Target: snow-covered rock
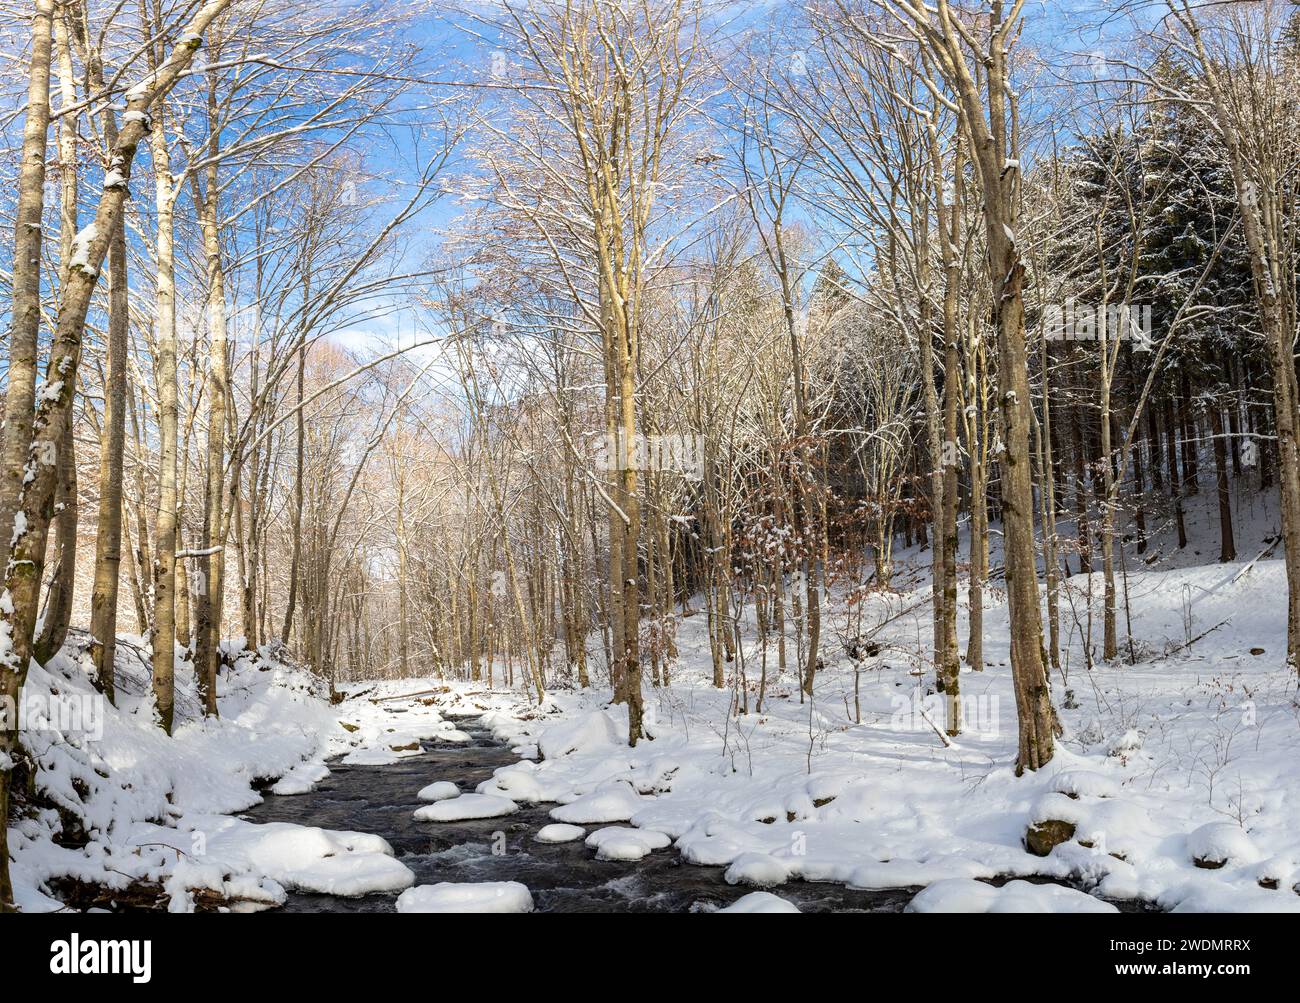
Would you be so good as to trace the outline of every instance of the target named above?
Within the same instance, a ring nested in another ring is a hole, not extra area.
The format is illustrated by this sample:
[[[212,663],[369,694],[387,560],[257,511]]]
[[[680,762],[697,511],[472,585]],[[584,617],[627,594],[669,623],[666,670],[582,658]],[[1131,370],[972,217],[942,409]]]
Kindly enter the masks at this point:
[[[222,889],[220,882],[267,877],[289,890],[348,897],[408,889],[415,881],[412,871],[394,857],[392,847],[380,836],[365,833],[329,830],[286,823],[257,824],[226,816],[187,816],[174,828],[141,823],[133,833],[131,843],[142,848],[174,847],[179,858],[188,862],[189,886]]]
[[[436,802],[459,797],[462,793],[456,783],[449,781],[438,781],[424,787],[417,793],[417,798],[422,801]]]
[[[328,767],[321,761],[310,761],[295,767],[272,786],[271,793],[283,796],[309,793],[316,785],[330,774]]]
[[[1114,797],[1119,794],[1120,786],[1116,780],[1102,773],[1084,770],[1068,770],[1055,775],[1052,784],[1052,791],[1072,797],[1094,797],[1103,798]]]
[[[801,912],[794,904],[771,893],[760,891],[756,891],[742,897],[727,907],[718,910],[719,913],[762,914],[793,913]]]
[[[1187,838],[1187,848],[1192,861],[1200,868],[1217,869],[1229,864],[1247,864],[1255,862],[1259,857],[1259,853],[1244,830],[1233,822],[1212,822],[1197,828]]]
[[[1113,913],[1118,911],[1115,906],[1074,889],[1054,884],[1040,884],[1019,880],[1012,881],[999,888],[986,883],[963,878],[955,878],[934,883],[915,896],[906,911],[920,913]]]
[[[396,750],[385,747],[359,749],[344,756],[342,760],[343,765],[356,766],[385,766],[394,764],[402,759],[420,755],[420,750]]]
[[[575,841],[582,838],[586,835],[586,831],[583,827],[561,823],[553,823],[544,826],[535,834],[534,839],[540,843],[557,844]]]
[[[595,711],[568,721],[562,721],[546,728],[538,738],[537,747],[544,760],[553,760],[581,752],[585,753],[626,745],[626,728],[620,729],[619,725],[607,711]]]
[[[785,883],[791,875],[791,869],[788,863],[768,854],[750,852],[741,854],[729,865],[723,877],[730,884],[742,884],[762,888],[771,887]]]
[[[478,785],[477,792],[484,794],[495,794],[517,801],[532,803],[554,801],[568,790],[567,785],[549,783],[545,775],[539,772],[537,765],[527,760],[522,760],[517,763],[495,770],[492,778]]]
[[[597,850],[597,858],[604,860],[631,861],[640,860],[655,850],[665,848],[672,842],[666,834],[656,831],[614,826],[600,829],[592,833],[586,838],[585,845]]]
[[[436,802],[416,810],[414,816],[417,820],[425,821],[448,822],[501,817],[518,811],[518,804],[508,799],[491,795],[473,794],[463,794],[457,797]]]
[[[578,824],[597,824],[629,821],[642,805],[642,799],[627,782],[616,782],[605,785],[590,793],[578,797],[568,803],[551,810],[550,816],[557,821]]]
[[[396,903],[398,913],[528,913],[534,910],[533,899],[527,887],[517,882],[445,883],[410,888],[399,896]]]

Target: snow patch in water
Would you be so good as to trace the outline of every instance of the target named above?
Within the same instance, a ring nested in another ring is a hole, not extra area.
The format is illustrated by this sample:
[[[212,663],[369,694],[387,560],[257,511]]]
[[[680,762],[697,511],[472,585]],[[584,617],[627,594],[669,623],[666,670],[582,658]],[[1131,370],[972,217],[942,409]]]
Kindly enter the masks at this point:
[[[436,802],[459,797],[462,793],[456,783],[449,781],[439,781],[428,785],[418,792],[417,798],[422,801]]]
[[[663,833],[649,830],[613,826],[600,829],[588,836],[584,845],[597,850],[597,859],[615,861],[637,861],[650,854],[653,850],[665,848],[671,843],[670,837]]]
[[[800,913],[799,909],[793,903],[767,892],[757,891],[748,894],[739,899],[731,905],[719,910],[719,913],[763,914],[776,913]]]
[[[458,797],[440,801],[416,810],[414,817],[421,821],[449,822],[493,818],[511,814],[518,811],[518,804],[508,799],[491,795],[475,794],[463,794]]]
[[[542,827],[536,834],[534,838],[537,842],[555,844],[571,842],[581,838],[586,834],[586,830],[580,826],[558,823],[553,823]]]
[[[534,910],[533,898],[527,887],[517,882],[443,883],[410,888],[397,898],[396,907],[398,913],[528,913]]]

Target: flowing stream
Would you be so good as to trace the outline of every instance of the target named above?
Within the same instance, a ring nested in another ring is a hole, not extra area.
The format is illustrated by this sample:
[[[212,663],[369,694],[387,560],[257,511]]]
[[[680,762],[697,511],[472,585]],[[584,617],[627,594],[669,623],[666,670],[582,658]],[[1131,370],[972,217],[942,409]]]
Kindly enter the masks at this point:
[[[422,885],[440,882],[519,881],[530,889],[538,912],[679,912],[716,909],[729,904],[753,889],[727,885],[722,868],[685,864],[671,846],[634,862],[601,861],[581,840],[559,845],[537,843],[532,836],[549,821],[550,805],[522,805],[519,812],[502,818],[443,823],[415,821],[418,790],[436,780],[452,780],[468,793],[500,767],[516,762],[518,757],[470,720],[457,725],[474,737],[472,743],[424,743],[424,753],[386,766],[350,766],[332,762],[330,775],[308,794],[295,796],[266,795],[266,801],[240,814],[252,822],[284,822],[377,834],[386,839]],[[918,890],[856,891],[834,884],[792,882],[773,890],[807,912],[900,912]],[[392,912],[396,896],[383,894],[356,898],[290,893],[284,912]]]

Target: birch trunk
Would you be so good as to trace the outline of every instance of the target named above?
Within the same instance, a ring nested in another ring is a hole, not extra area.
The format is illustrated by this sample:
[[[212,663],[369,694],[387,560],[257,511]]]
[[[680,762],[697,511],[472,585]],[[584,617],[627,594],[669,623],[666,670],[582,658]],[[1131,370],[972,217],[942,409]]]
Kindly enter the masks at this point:
[[[4,402],[3,454],[0,458],[0,546],[11,548],[15,516],[20,504],[32,435],[41,305],[41,270],[46,152],[50,118],[50,85],[54,0],[33,0],[31,42],[27,104],[19,171],[13,263],[11,313],[8,351],[9,361]]]
[[[157,224],[156,247],[156,378],[159,395],[159,499],[156,513],[152,576],[154,608],[151,635],[152,659],[152,692],[163,729],[169,733],[173,726],[175,654],[175,596],[177,521],[178,388],[177,383],[177,338],[174,271],[174,208],[177,190],[170,170],[164,109],[156,113],[152,142]]]

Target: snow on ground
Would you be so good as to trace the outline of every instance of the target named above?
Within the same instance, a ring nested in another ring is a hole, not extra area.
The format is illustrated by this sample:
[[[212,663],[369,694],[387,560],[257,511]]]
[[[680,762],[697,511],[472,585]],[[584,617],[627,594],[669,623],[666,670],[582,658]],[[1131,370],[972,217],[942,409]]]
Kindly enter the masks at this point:
[[[777,672],[775,644],[767,651],[767,697],[760,714],[756,697],[763,659],[749,609],[743,654],[747,701],[742,697],[741,662],[730,665],[727,689],[713,689],[703,615],[682,621],[672,687],[647,693],[646,728],[653,738],[628,749],[623,708],[608,705],[608,691],[553,693],[544,708],[493,709],[482,721],[527,759],[499,770],[478,792],[522,802],[553,803],[552,818],[581,825],[620,822],[667,838],[688,861],[726,868],[727,881],[768,889],[797,878],[879,889],[947,883],[917,907],[950,908],[954,901],[979,909],[1073,909],[1105,899],[1137,899],[1162,909],[1300,911],[1300,718],[1294,674],[1284,665],[1285,579],[1281,561],[1128,573],[1136,664],[1087,662],[1083,654],[1089,588],[1095,597],[1092,648],[1100,648],[1100,577],[1076,576],[1067,583],[1076,605],[1064,611],[1062,667],[1051,680],[1064,731],[1055,759],[1039,773],[1015,777],[1016,721],[1009,671],[1006,611],[996,586],[986,609],[985,669],[961,673],[966,732],[946,747],[930,723],[943,718],[928,696],[930,619],[926,592],[870,596],[862,608],[862,632],[878,627],[882,653],[863,667],[857,681],[862,723],[854,721],[854,664],[833,648],[846,629],[842,597],[832,593],[829,653],[812,701],[801,702],[793,671]],[[1067,882],[1097,895],[1084,903],[1052,886],[975,884],[983,898],[971,898],[972,879],[1037,876]],[[1036,823],[1061,842],[1028,853],[1025,835]],[[615,838],[604,828],[587,839],[593,847]]]
[[[199,714],[190,664],[177,659],[177,722],[171,738],[158,728],[140,639],[127,638],[119,648],[116,708],[95,692],[84,669],[67,649],[43,668],[33,665],[23,697],[22,742],[36,763],[32,795],[19,795],[9,837],[18,905],[27,912],[61,909],[52,881],[76,880],[122,891],[142,881],[163,885],[177,911],[194,908],[193,889],[215,890],[239,909],[278,904],[288,889],[346,895],[399,891],[414,880],[380,837],[290,825],[262,826],[226,816],[260,802],[257,782],[271,782],[276,794],[302,794],[328,775],[327,758],[345,753],[372,753],[384,762],[410,753],[423,737],[454,741],[466,738],[429,703],[374,701],[365,696],[331,707],[327,687],[302,670],[277,661],[268,653],[243,652],[218,678],[219,718],[206,720]]]

